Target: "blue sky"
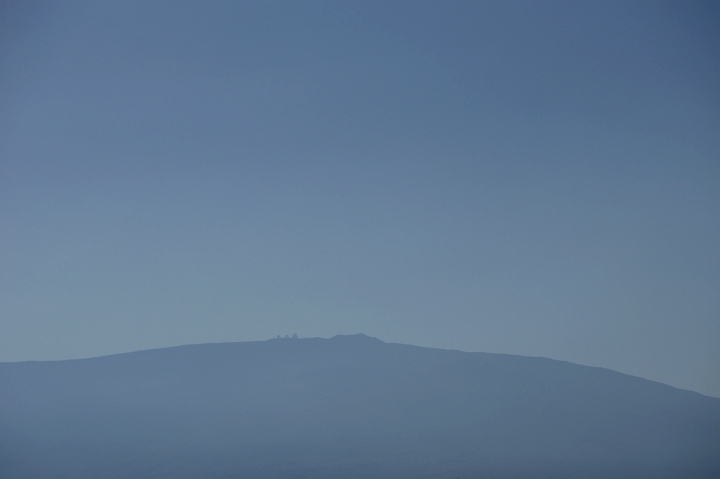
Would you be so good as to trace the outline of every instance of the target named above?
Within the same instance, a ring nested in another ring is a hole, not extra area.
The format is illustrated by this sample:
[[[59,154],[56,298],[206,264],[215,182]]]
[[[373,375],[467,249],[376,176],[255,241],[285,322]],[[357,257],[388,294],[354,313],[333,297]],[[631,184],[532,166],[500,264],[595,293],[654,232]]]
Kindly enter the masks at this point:
[[[0,361],[63,359],[198,342],[262,340],[278,335],[323,336],[361,332],[384,340],[455,349],[543,356],[613,369],[720,397],[720,43],[718,6],[707,2],[381,2],[9,2],[0,7]]]

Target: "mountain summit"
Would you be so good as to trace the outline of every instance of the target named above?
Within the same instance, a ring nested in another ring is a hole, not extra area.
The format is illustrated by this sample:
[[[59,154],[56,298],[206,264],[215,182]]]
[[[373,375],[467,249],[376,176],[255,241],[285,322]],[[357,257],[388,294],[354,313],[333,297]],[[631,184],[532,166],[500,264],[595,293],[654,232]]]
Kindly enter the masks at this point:
[[[720,477],[720,400],[604,369],[547,359],[497,354],[471,353],[387,343],[361,334],[323,339],[276,338],[267,341],[192,345],[68,361],[0,363],[0,477],[8,479],[53,478],[342,478],[602,478],[703,478]]]

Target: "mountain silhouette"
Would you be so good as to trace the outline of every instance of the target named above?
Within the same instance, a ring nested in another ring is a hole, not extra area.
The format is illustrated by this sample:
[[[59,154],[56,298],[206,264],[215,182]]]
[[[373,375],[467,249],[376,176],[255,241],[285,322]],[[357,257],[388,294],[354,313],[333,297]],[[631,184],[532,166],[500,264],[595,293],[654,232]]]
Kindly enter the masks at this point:
[[[720,478],[720,400],[609,370],[542,358],[446,350],[387,343],[361,334],[323,339],[276,338],[268,341],[190,345],[78,360],[0,363],[0,477],[7,479],[52,478],[603,478]]]

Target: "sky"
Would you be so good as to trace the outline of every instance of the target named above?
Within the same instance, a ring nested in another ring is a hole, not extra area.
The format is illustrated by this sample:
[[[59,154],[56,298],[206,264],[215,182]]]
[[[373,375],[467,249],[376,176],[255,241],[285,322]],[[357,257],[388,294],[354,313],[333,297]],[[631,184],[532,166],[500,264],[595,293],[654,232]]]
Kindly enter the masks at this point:
[[[720,8],[714,2],[536,2],[404,2],[382,1],[114,2],[0,2],[0,361],[69,359],[193,343],[263,340],[286,334],[310,337],[363,333],[387,341],[442,348],[539,356],[603,367],[720,397]]]

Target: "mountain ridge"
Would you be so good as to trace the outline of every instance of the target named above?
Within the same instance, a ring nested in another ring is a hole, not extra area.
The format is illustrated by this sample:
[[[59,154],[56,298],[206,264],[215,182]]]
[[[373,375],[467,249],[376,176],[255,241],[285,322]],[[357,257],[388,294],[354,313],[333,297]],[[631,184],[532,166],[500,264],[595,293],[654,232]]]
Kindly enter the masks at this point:
[[[586,365],[566,360],[551,358],[544,356],[532,356],[508,353],[468,351],[457,349],[438,348],[430,346],[422,346],[403,343],[387,342],[378,338],[361,333],[352,334],[337,334],[329,338],[317,337],[285,337],[279,336],[264,340],[242,341],[229,341],[198,343],[192,343],[144,349],[77,358],[45,360],[0,361],[0,365],[5,364],[36,363],[53,363],[90,360],[122,356],[155,351],[165,351],[183,348],[191,348],[211,346],[249,344],[247,343],[263,343],[280,340],[320,340],[325,341],[348,340],[365,340],[378,342],[384,344],[404,346],[445,351],[449,351],[467,354],[484,354],[498,356],[515,357],[544,360],[569,364],[580,367],[598,369],[658,384],[675,389],[688,392],[715,399],[720,398],[689,389],[682,388],[658,381],[600,366]]]
[[[0,437],[0,476],[20,479],[40,477],[52,470],[54,477],[161,477],[170,473],[173,477],[448,477],[536,477],[547,473],[554,477],[665,477],[663,470],[691,477],[712,477],[720,468],[720,399],[605,369],[549,359],[491,353],[474,353],[389,343],[362,334],[317,338],[276,338],[264,341],[195,344],[62,361],[0,363]],[[44,450],[44,459],[27,451]]]

